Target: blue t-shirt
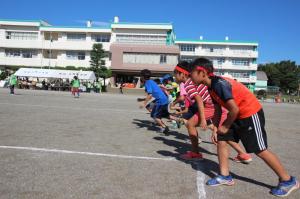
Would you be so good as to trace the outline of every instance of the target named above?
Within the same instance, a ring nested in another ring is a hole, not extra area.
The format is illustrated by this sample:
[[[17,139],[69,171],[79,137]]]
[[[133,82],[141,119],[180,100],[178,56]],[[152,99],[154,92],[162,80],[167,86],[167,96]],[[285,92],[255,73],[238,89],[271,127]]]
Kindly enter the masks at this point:
[[[168,104],[168,99],[164,92],[162,90],[157,84],[157,83],[152,80],[146,80],[145,85],[145,91],[149,94],[150,94],[157,100],[155,104],[162,105]]]

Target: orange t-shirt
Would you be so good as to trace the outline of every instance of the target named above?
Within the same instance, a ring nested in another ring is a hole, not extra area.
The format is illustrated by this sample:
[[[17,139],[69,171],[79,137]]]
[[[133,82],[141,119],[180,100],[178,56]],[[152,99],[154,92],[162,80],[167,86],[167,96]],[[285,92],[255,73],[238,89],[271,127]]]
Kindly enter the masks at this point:
[[[213,77],[212,78],[211,86],[209,89],[210,94],[213,99],[218,103],[223,106],[225,106],[226,101],[233,99],[239,108],[239,112],[238,119],[241,119],[249,117],[253,115],[259,111],[262,107],[261,105],[253,93],[250,92],[247,87],[240,83],[232,79],[215,76]]]

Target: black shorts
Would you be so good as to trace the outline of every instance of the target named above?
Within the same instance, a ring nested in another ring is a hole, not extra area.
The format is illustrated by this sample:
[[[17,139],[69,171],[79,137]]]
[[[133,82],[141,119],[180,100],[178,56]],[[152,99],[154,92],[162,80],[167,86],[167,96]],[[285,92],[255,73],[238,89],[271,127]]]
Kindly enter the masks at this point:
[[[168,108],[168,104],[162,105],[155,104],[152,109],[151,116],[154,120],[156,118],[160,119],[163,118],[168,118],[169,116]]]
[[[255,114],[247,118],[241,119],[237,119],[232,125],[227,133],[223,135],[218,135],[218,140],[221,141],[233,141],[238,143],[240,139],[248,153],[257,153],[261,151],[266,150],[268,146],[267,143],[267,135],[265,129],[265,119],[263,109],[262,109]]]
[[[183,114],[182,117],[187,120],[188,120],[194,116],[198,111],[198,108],[197,103],[192,104],[188,109],[188,112]]]
[[[194,116],[194,115],[198,113],[198,107],[197,103],[194,103],[193,105],[188,108],[188,112],[183,114],[183,116],[182,114],[183,119],[188,120]],[[213,123],[212,119],[208,119],[206,120],[207,124],[208,125],[214,124]]]

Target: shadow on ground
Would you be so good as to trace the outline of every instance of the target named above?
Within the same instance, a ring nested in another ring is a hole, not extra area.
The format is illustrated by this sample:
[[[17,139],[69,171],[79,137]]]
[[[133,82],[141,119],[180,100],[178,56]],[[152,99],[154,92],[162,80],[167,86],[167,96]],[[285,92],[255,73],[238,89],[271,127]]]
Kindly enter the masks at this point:
[[[165,150],[158,150],[157,153],[163,156],[172,157],[183,163],[191,165],[194,170],[202,172],[210,178],[215,177],[219,172],[219,164],[216,162],[209,159],[204,159],[200,161],[187,161],[180,158],[180,155],[186,153],[190,148],[189,140],[189,136],[175,131],[171,131],[169,136],[173,136],[176,140],[172,139],[168,139],[168,137],[163,134],[160,136],[154,136],[153,139],[160,141],[167,145],[175,148],[174,152]],[[262,182],[256,180],[241,176],[235,173],[231,172],[231,175],[236,179],[246,182],[254,184],[260,186],[265,187],[270,189],[274,187],[274,186],[266,184]],[[153,131],[157,132],[158,128],[159,127],[155,127],[152,121],[146,120],[134,119],[132,123],[137,125],[140,128],[147,128],[147,130]],[[212,155],[217,156],[217,154],[209,151],[201,147],[199,147],[201,153],[208,155]],[[211,142],[203,141],[202,143],[205,145],[212,144]]]

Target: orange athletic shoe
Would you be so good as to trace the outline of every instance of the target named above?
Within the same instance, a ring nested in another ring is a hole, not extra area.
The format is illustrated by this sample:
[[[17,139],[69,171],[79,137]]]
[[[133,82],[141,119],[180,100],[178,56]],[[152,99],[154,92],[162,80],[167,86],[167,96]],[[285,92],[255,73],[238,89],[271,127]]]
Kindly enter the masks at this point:
[[[197,153],[190,151],[189,151],[185,154],[180,156],[180,158],[184,159],[185,160],[201,160],[203,159],[203,155],[201,153]]]
[[[252,159],[251,155],[246,153],[247,154],[242,154],[236,155],[238,156],[234,158],[233,161],[237,162],[238,163],[242,163],[249,164],[252,160]]]

